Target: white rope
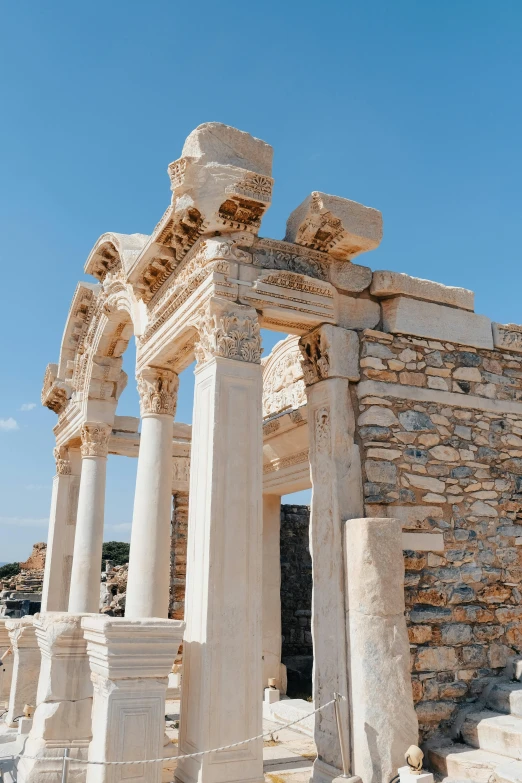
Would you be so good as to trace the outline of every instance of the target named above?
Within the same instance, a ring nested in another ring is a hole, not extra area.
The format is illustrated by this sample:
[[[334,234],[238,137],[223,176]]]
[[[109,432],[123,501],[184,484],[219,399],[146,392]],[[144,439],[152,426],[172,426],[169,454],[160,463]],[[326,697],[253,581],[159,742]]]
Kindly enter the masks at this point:
[[[22,753],[15,756],[0,758],[0,762],[5,759],[22,759],[46,761],[56,761],[63,762],[65,757],[68,763],[74,763],[98,765],[133,765],[147,763],[162,763],[171,758],[177,761],[184,759],[206,755],[212,753],[230,749],[261,739],[272,736],[274,732],[294,725],[312,716],[333,704],[337,699],[333,699],[302,717],[288,723],[279,726],[272,730],[245,740],[220,747],[214,749],[170,757],[164,757],[155,759],[126,761],[97,761],[61,756],[56,757],[36,756],[26,755]],[[340,696],[341,699],[345,700],[345,696]]]

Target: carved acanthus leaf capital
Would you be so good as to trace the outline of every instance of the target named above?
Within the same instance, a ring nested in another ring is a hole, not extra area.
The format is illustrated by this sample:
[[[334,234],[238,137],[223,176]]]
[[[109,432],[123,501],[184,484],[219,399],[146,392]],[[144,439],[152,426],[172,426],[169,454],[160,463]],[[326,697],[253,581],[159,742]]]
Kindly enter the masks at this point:
[[[109,438],[112,431],[112,427],[106,423],[94,422],[86,422],[82,425],[81,432],[81,453],[82,457],[87,457],[91,456],[98,457],[106,457],[108,453],[108,448]]]
[[[205,309],[201,311],[195,325],[200,337],[195,346],[195,354],[198,365],[203,364],[215,357],[219,357],[260,364],[262,348],[259,324],[256,311],[252,308],[239,306],[235,307],[225,300],[212,300]]]
[[[68,449],[64,445],[59,447],[54,448],[53,452],[56,464],[56,470],[58,475],[71,475],[71,465],[69,457]]]
[[[299,342],[299,346],[301,353],[301,363],[304,379],[306,386],[312,385],[321,380],[328,378],[329,374],[329,363],[328,346],[323,344],[321,338],[321,329],[317,329],[312,332],[302,337]]]
[[[179,381],[178,375],[170,370],[148,367],[142,370],[137,377],[137,386],[140,397],[140,409],[142,417],[148,414],[166,414],[174,416],[176,410]]]

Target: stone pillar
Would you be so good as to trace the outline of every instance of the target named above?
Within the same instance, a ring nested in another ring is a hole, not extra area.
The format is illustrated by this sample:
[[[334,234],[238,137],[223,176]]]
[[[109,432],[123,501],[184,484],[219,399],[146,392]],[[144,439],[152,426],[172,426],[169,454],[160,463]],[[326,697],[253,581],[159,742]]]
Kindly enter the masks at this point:
[[[79,450],[62,447],[55,448],[56,473],[53,482],[51,506],[43,586],[41,611],[66,611],[68,607],[78,502],[78,497],[80,482],[81,460]]]
[[[262,592],[263,660],[263,687],[267,687],[269,678],[275,678],[277,682],[277,687],[282,693],[286,693],[286,678],[283,674],[281,660],[282,635],[281,622],[281,600],[280,596],[281,580],[280,535],[281,498],[277,495],[263,495],[263,569]]]
[[[71,758],[86,759],[91,736],[92,688],[86,645],[81,626],[81,616],[67,613],[49,612],[34,617],[34,627],[41,653],[41,666],[36,699],[37,704],[32,726],[24,749],[26,756],[38,756],[38,759],[21,759],[18,766],[17,783],[61,783],[62,761],[50,761],[47,757],[60,758],[65,748],[69,748]],[[86,776],[86,765],[70,764],[68,779],[70,783],[84,783]]]
[[[89,422],[82,425],[81,435],[82,441],[81,451],[82,461],[76,531],[74,547],[69,604],[69,611],[76,614],[91,612],[96,614],[99,610],[101,571],[107,455],[111,426],[107,424]]]
[[[154,368],[145,368],[138,377],[138,387],[142,422],[132,526],[125,616],[129,618],[168,617],[170,585],[170,541],[172,481],[172,430],[177,398],[178,376],[172,371]]]
[[[19,725],[14,720],[22,715],[25,704],[36,705],[36,697],[41,661],[40,651],[35,632],[33,615],[15,619],[10,619],[5,622],[8,630],[13,652],[13,673],[8,710],[5,720],[8,725],[12,727]]]
[[[94,689],[92,720],[93,737],[89,747],[89,759],[96,761],[125,761],[163,758],[165,701],[168,675],[183,635],[184,622],[155,618],[130,621],[126,618],[113,618],[100,615],[87,617],[82,620]],[[129,777],[136,783],[161,783],[162,764],[138,764],[126,767],[90,765],[87,772],[87,783],[110,783]]]
[[[0,707],[7,708],[9,701],[13,667],[13,656],[11,652],[0,664]],[[7,618],[0,618],[0,659],[7,651],[11,646],[8,630],[6,627]]]
[[[353,747],[353,772],[361,777],[363,781],[390,781],[404,761],[404,752],[412,745],[418,744],[418,724],[413,702],[410,669],[410,650],[405,615],[404,588],[404,561],[402,549],[402,525],[397,519],[348,519],[344,528],[348,605],[348,631],[350,643],[350,665]]]
[[[180,754],[215,748],[255,736],[262,731],[262,409],[261,341],[255,310],[215,298],[211,300],[197,324],[200,342],[195,345],[197,360],[192,437],[188,547],[187,557],[186,630],[184,641],[180,745]],[[177,762],[176,778],[184,783],[228,783],[232,781],[257,783],[263,781],[262,741],[258,740],[242,747]]]
[[[188,515],[189,493],[178,491],[173,494],[172,503],[171,550],[171,579],[169,613],[171,619],[184,620],[187,549]]]
[[[345,613],[345,592],[343,550],[343,524],[345,520],[363,515],[363,500],[360,455],[354,440],[355,423],[348,381],[358,379],[358,338],[356,333],[325,324],[300,340],[307,393],[312,493],[310,524],[310,546],[313,582],[312,613],[312,633],[314,653],[313,686],[314,702],[316,708],[332,699],[335,691],[349,698],[348,665]],[[313,770],[313,780],[323,783],[342,774],[342,760],[334,711],[331,707],[316,715],[314,737],[318,754]],[[343,701],[341,707],[347,747],[350,748],[349,725],[349,701]]]

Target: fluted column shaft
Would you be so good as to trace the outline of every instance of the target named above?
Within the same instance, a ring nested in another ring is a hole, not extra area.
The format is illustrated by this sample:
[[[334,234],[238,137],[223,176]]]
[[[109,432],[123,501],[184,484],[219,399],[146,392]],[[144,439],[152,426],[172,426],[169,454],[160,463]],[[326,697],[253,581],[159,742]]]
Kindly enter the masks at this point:
[[[134,504],[125,615],[127,618],[168,617],[170,586],[170,540],[172,481],[172,444],[173,422],[177,398],[178,376],[171,371],[154,368],[145,368],[138,377],[138,388],[142,421]]]
[[[88,422],[82,426],[82,444],[81,449],[82,461],[75,541],[74,546],[69,603],[69,613],[95,613],[99,612],[101,562],[102,554],[107,457],[109,437],[112,429],[109,424]]]

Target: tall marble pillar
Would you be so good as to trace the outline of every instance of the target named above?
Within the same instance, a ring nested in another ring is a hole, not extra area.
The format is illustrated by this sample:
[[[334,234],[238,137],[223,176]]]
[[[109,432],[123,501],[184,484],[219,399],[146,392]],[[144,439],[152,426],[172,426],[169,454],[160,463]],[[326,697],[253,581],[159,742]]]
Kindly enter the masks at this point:
[[[101,567],[103,536],[106,475],[108,444],[112,426],[104,423],[87,422],[82,425],[81,436],[82,440],[81,451],[82,460],[80,484],[69,601],[69,611],[73,613],[95,613],[99,611]]]
[[[313,582],[312,613],[312,632],[314,652],[313,689],[315,706],[319,707],[332,699],[335,691],[349,698],[349,682],[348,677],[349,657],[347,648],[344,562],[343,557],[343,524],[346,520],[364,515],[360,455],[354,440],[355,423],[348,382],[358,378],[358,338],[356,333],[325,324],[300,340],[303,357],[303,369],[307,392],[312,492],[310,527],[310,546]],[[316,715],[314,736],[318,754],[313,770],[313,782],[325,783],[342,774],[342,761],[334,710],[330,707]],[[346,748],[350,748],[349,701],[343,701],[341,706]]]
[[[51,507],[42,596],[41,611],[66,611],[68,607],[77,513],[81,466],[81,458],[79,449],[73,449],[62,446],[54,449],[56,465],[56,474],[53,480]]]
[[[197,324],[200,342],[196,344],[196,373],[191,462],[186,604],[180,736],[180,754],[220,747],[258,735],[262,730],[262,408],[261,340],[255,310],[215,298],[211,300]],[[178,762],[176,778],[184,783],[228,783],[232,781],[259,783],[263,780],[262,742],[258,740],[236,748]]]
[[[8,653],[11,648],[11,642],[9,638],[8,630],[6,626],[7,618],[0,618],[0,659],[4,658],[0,663],[0,708],[7,708],[9,701],[13,667],[13,658],[12,651]]]
[[[172,443],[173,421],[177,400],[178,376],[171,371],[157,368],[145,368],[138,377],[138,389],[140,396],[140,408],[142,421],[130,548],[129,569],[125,617],[130,618],[168,618],[170,587],[170,549],[172,481]]]
[[[276,678],[279,691],[286,692],[286,675],[281,663],[282,632],[281,619],[281,599],[280,595],[281,583],[280,532],[281,500],[279,495],[263,495],[263,574],[262,591],[263,645],[263,686],[267,687],[269,678]]]

